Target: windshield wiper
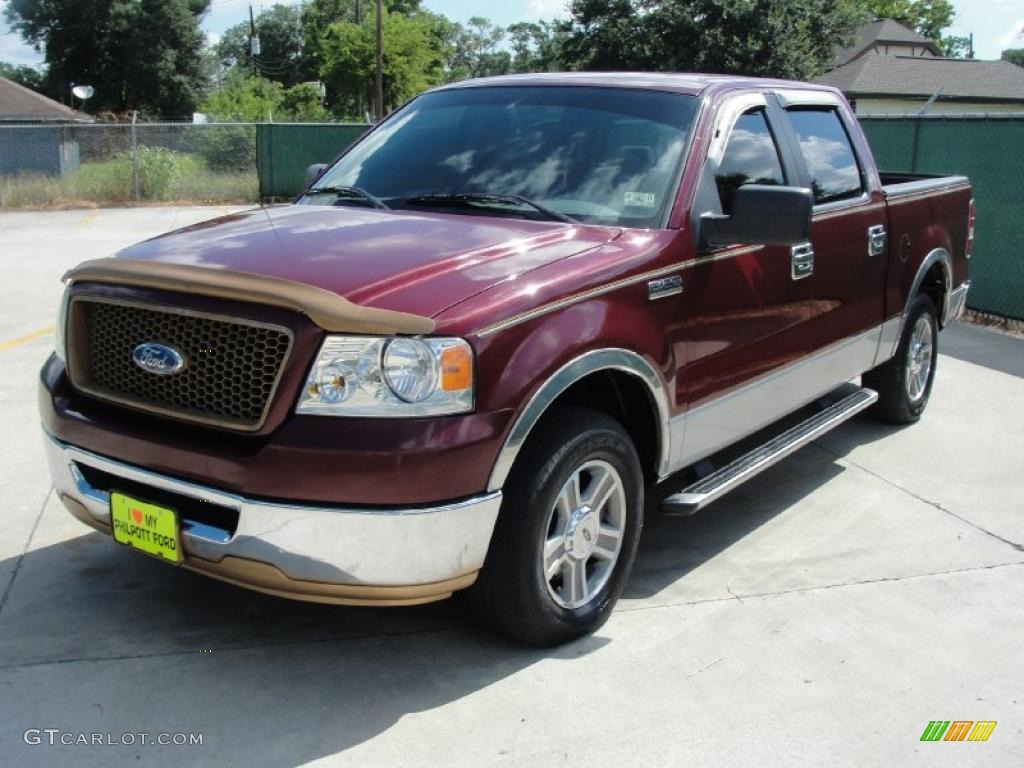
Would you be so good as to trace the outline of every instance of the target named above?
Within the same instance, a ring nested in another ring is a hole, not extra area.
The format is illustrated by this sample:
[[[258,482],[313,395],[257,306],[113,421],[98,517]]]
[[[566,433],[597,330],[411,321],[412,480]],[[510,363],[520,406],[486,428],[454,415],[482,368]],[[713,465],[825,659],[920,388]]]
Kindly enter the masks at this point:
[[[544,215],[547,219],[574,224],[580,224],[577,220],[565,214],[553,210],[541,204],[522,196],[516,195],[481,193],[431,193],[411,197],[404,200],[404,204],[441,207],[448,206],[484,207],[505,208],[510,205],[527,206]]]
[[[371,204],[373,208],[382,209],[390,209],[390,207],[379,198],[373,195],[362,188],[350,186],[326,186],[322,187],[311,187],[304,192],[304,195],[319,194],[332,194],[339,198],[348,199],[363,200]]]

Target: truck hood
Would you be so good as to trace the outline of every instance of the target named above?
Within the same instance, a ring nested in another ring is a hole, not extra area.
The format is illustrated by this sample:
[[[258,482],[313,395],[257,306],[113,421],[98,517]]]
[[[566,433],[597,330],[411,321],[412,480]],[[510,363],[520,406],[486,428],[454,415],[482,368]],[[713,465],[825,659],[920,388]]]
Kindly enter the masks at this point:
[[[306,283],[332,291],[357,304],[395,310],[431,317],[483,290],[554,261],[591,249],[618,237],[620,229],[504,218],[336,207],[293,205],[252,210],[207,221],[148,240],[118,252],[119,257],[247,272]]]

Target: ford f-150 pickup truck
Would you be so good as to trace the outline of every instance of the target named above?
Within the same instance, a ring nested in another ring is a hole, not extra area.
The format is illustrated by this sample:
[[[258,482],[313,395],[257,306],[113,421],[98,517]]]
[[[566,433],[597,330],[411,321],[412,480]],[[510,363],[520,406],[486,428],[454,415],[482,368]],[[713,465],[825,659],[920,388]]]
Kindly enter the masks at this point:
[[[834,89],[792,82],[705,75],[580,73],[499,77],[455,84],[425,93],[388,117],[326,167],[313,167],[306,190],[291,204],[232,214],[158,237],[68,271],[54,352],[41,371],[39,402],[55,491],[72,514],[127,546],[203,574],[271,594],[327,603],[405,605],[439,600],[463,589],[489,625],[526,643],[561,643],[600,627],[620,595],[636,554],[647,493],[668,514],[691,514],[863,409],[900,424],[916,421],[927,404],[936,369],[937,335],[964,307],[975,212],[967,178],[880,175],[850,107]]]

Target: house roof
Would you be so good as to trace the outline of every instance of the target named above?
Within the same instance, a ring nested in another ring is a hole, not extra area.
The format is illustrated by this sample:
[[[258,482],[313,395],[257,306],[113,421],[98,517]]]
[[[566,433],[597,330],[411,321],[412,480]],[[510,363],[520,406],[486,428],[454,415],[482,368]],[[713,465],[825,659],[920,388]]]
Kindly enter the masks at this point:
[[[836,56],[836,65],[840,66],[858,58],[868,49],[877,44],[896,44],[924,46],[930,48],[934,55],[941,56],[941,52],[933,41],[923,36],[902,22],[892,19],[882,19],[864,25],[858,30],[856,40],[850,47],[840,50]]]
[[[93,117],[72,109],[8,79],[0,77],[0,122],[93,122]]]
[[[865,96],[920,97],[928,98],[937,93],[944,99],[953,99],[1000,102],[1024,102],[1024,68],[1018,67],[1007,61],[986,61],[962,59],[894,56],[866,56],[854,60],[814,79],[816,83],[837,87],[850,97]]]

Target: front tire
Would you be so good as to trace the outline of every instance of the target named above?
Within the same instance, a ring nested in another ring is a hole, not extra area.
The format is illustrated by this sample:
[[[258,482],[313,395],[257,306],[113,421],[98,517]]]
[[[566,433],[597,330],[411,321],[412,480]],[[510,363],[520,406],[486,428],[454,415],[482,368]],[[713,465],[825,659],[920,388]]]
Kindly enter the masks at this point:
[[[548,415],[526,445],[506,483],[504,499],[484,567],[470,594],[478,615],[496,631],[527,645],[556,646],[596,630],[607,620],[625,584],[635,558],[643,512],[643,476],[635,448],[622,426],[606,415],[589,409],[564,407]]]
[[[936,369],[938,328],[937,311],[931,298],[921,293],[911,303],[902,335],[893,358],[863,376],[864,386],[876,390],[880,395],[873,412],[883,420],[895,424],[909,424],[918,421],[926,408],[930,396]]]

